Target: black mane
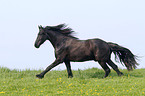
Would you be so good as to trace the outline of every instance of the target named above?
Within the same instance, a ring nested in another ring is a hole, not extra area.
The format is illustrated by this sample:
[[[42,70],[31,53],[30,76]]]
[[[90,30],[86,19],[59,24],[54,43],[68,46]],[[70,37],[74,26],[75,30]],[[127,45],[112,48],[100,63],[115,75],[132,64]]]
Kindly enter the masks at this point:
[[[68,37],[74,38],[77,39],[79,38],[73,36],[73,33],[76,33],[70,28],[66,26],[68,25],[64,24],[60,24],[56,26],[47,26],[45,27],[46,29],[56,31]]]

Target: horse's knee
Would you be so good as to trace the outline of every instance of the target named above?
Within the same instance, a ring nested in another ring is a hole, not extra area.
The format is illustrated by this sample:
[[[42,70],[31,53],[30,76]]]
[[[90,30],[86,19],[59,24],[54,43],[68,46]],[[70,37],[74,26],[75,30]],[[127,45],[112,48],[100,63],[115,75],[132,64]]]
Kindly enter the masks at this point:
[[[118,69],[118,66],[114,64],[114,69]]]
[[[107,72],[105,73],[110,73],[112,71],[109,69],[104,70]]]

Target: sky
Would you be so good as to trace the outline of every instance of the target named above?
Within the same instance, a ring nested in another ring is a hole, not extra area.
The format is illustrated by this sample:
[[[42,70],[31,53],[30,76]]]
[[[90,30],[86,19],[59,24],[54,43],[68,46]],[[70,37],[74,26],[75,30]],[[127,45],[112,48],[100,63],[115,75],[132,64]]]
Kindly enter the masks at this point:
[[[53,25],[57,25],[63,23],[67,24],[71,28],[76,32],[75,36],[82,40],[94,38],[99,38],[104,40],[107,42],[113,42],[125,47],[129,48],[134,54],[139,56],[139,64],[138,68],[145,68],[145,5],[145,0],[0,0],[0,67],[6,67],[12,69],[24,70],[27,69],[45,69],[49,65],[55,60],[54,51],[53,47],[49,41],[47,41],[38,49],[34,48],[34,43],[36,39],[39,30],[37,25],[48,26]],[[91,67],[101,68],[97,62],[92,61],[86,62],[72,62],[71,64],[73,70],[93,68]],[[59,65],[52,70],[62,70],[66,69],[64,64]],[[113,53],[111,58],[121,69],[125,69],[125,66],[122,66],[121,64],[114,61],[114,56]]]

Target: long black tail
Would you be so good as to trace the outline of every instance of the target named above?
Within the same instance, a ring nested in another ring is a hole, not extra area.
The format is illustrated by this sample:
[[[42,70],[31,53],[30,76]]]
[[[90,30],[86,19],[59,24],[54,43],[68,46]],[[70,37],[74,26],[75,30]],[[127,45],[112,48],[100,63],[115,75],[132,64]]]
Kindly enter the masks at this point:
[[[115,57],[116,61],[120,61],[121,63],[125,63],[124,64],[127,68],[129,71],[134,69],[138,67],[136,66],[139,65],[136,61],[137,57],[138,56],[136,56],[128,49],[124,47],[120,46],[119,45],[114,43],[108,42],[109,46],[110,46],[112,51],[115,55]]]

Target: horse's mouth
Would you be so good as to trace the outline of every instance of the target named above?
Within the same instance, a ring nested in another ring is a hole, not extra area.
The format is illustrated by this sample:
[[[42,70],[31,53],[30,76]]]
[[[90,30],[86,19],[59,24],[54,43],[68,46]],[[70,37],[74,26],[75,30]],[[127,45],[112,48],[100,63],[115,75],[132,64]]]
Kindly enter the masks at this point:
[[[35,45],[35,48],[39,48],[40,47],[40,43],[42,42],[38,41],[38,43],[35,43],[34,47]]]

